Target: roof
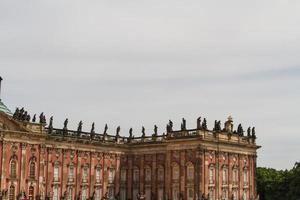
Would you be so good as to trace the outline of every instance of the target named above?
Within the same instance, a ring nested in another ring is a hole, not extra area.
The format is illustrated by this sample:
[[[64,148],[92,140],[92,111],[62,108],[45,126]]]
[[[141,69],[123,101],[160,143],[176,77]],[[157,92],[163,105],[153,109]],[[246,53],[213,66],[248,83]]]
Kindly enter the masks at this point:
[[[0,112],[2,112],[8,115],[12,116],[13,114],[2,101],[0,98]]]

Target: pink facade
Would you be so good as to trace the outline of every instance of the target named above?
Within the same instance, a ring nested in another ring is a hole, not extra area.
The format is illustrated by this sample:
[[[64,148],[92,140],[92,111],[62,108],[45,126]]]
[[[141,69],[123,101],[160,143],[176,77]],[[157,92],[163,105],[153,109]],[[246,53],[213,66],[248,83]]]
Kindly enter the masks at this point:
[[[191,130],[171,131],[163,135],[146,136],[135,138],[116,136],[105,134],[96,134],[90,137],[86,133],[67,130],[47,128],[43,124],[20,121],[0,112],[0,150],[1,184],[2,198],[12,200],[24,192],[29,199],[80,199],[84,200],[90,198],[99,200],[107,196],[122,200],[137,199],[138,194],[144,195],[147,200],[155,199],[160,200],[168,199],[173,200],[183,199],[188,200],[208,199],[215,200],[230,199],[241,200],[256,199],[256,194],[255,172],[256,166],[256,151],[258,147],[255,143],[255,138],[247,136],[241,136],[224,130],[217,132],[199,128]]]

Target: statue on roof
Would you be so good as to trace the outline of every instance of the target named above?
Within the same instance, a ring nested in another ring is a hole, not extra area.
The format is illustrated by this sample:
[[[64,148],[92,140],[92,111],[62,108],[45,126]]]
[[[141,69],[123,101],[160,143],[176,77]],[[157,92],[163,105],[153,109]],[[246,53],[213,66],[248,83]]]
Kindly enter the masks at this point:
[[[233,131],[233,120],[231,116],[229,116],[227,120],[224,124],[225,128],[224,128],[226,132],[232,133]]]
[[[119,136],[120,134],[120,126],[118,126],[116,130],[116,136]]]
[[[253,127],[252,130],[252,138],[255,139],[256,139],[256,134],[255,127]]]
[[[78,125],[77,132],[82,132],[82,130],[83,122],[81,120]]]
[[[157,125],[154,125],[154,134],[156,137],[158,133],[158,129]]]
[[[237,129],[237,133],[239,136],[243,136],[244,132],[243,128],[241,124],[239,124]]]
[[[28,114],[26,110],[22,115],[21,120],[24,121],[26,120]]]
[[[53,126],[53,116],[51,116],[49,122],[48,130],[50,134],[51,132],[52,134]]]
[[[90,133],[90,139],[92,140],[94,138],[95,132],[95,124],[93,121]]]
[[[167,124],[166,127],[166,132],[168,132],[166,133],[171,132],[169,124]]]
[[[106,123],[105,125],[103,134],[106,135],[107,134],[108,126]]]
[[[43,123],[43,117],[44,113],[42,112],[39,117],[39,123]]]
[[[205,130],[207,130],[207,122],[206,118],[204,118],[202,124],[202,128]]]
[[[247,132],[247,137],[251,137],[251,127],[248,127]]]
[[[36,115],[35,113],[32,119],[32,122],[35,123],[36,121]]]
[[[93,121],[91,130],[90,132],[92,133],[95,133],[95,123]]]
[[[173,123],[170,119],[169,121],[168,127],[169,131],[168,132],[174,131],[173,130]]]
[[[186,130],[186,122],[185,118],[182,118],[181,130]]]
[[[197,120],[197,129],[201,129],[202,128],[201,125],[201,117],[198,117]]]
[[[16,108],[16,109],[13,115],[13,119],[18,119],[19,114],[20,112],[19,108]]]
[[[146,127],[142,126],[142,137],[145,137],[145,128]]]
[[[133,129],[131,127],[129,130],[129,138],[131,139],[133,136]]]
[[[26,121],[29,122],[30,122],[31,116],[30,118],[30,114],[27,114],[26,117]]]
[[[68,120],[68,118],[66,118],[64,122],[64,125],[63,130],[67,130]]]

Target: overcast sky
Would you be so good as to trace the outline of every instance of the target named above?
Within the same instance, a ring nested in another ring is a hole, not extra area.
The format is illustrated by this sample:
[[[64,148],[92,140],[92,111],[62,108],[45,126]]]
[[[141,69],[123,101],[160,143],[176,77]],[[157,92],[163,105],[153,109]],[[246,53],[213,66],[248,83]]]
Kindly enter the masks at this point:
[[[44,111],[48,118],[54,114],[54,127],[62,127],[64,118],[69,117],[69,128],[75,129],[80,119],[84,121],[84,130],[89,130],[92,122],[96,122],[96,130],[101,133],[106,122],[109,126],[109,132],[114,134],[117,126],[121,125],[121,133],[127,136],[129,127],[133,127],[135,136],[140,134],[142,124],[146,127],[147,134],[152,134],[153,125],[157,124],[162,133],[169,118],[174,121],[175,127],[179,128],[182,116],[186,118],[188,128],[195,128],[197,116],[207,117],[211,129],[214,119],[225,121],[229,114],[233,116],[235,124],[242,123],[245,129],[249,126],[256,126],[258,139],[257,143],[263,147],[258,152],[258,165],[282,169],[291,168],[296,161],[300,161],[300,14],[300,0],[228,0],[224,1],[178,0],[52,0],[0,0],[0,74],[4,79],[1,98],[12,111],[17,106],[23,106],[32,114]]]

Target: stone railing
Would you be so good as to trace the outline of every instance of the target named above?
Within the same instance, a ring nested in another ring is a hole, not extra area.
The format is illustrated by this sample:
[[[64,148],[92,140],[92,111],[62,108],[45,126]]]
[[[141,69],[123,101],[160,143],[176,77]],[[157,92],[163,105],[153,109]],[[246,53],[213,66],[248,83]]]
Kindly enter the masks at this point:
[[[243,144],[255,144],[255,139],[245,136],[241,136],[237,134],[225,132],[224,131],[218,132],[207,130],[197,129],[183,130],[179,130],[171,131],[166,134],[160,135],[144,136],[134,137],[122,136],[106,134],[102,134],[85,132],[80,132],[72,130],[57,129],[53,128],[53,129],[46,128],[45,131],[49,137],[54,137],[67,138],[86,141],[95,142],[109,143],[122,144],[137,144],[159,142],[164,142],[170,140],[184,139],[193,138],[199,138],[202,140],[223,142],[227,142]]]

